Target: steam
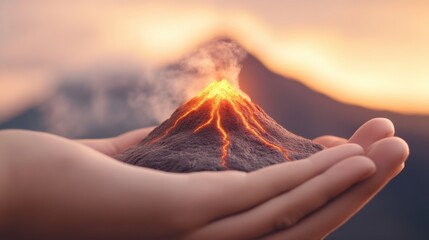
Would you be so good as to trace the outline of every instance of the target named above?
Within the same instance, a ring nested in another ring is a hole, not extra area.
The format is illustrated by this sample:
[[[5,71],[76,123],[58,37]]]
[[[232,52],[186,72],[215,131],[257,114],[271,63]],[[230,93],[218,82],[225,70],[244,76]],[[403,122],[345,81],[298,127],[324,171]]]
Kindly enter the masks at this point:
[[[139,67],[130,65],[104,68],[92,70],[78,76],[68,76],[60,90],[49,102],[42,107],[45,117],[45,123],[49,131],[70,137],[96,136],[107,136],[136,128],[156,125],[167,119],[177,107],[197,94],[211,82],[225,78],[235,87],[239,89],[238,75],[241,69],[240,63],[246,55],[245,51],[232,41],[217,40],[205,45],[176,63],[150,70],[142,71]]]
[[[246,56],[246,52],[235,43],[228,41],[215,41],[200,48],[177,63],[168,66],[153,72],[148,76],[146,80],[141,82],[137,91],[133,92],[130,99],[130,105],[136,110],[143,105],[152,117],[159,123],[167,118],[180,104],[193,97],[212,81],[219,80],[226,78],[234,87],[239,88],[238,76],[241,69],[240,61]]]

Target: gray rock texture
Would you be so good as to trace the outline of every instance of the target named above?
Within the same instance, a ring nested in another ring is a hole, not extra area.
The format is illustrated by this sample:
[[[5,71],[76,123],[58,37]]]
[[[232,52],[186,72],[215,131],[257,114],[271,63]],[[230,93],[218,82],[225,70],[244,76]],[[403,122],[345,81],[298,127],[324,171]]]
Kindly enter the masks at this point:
[[[171,172],[185,172],[235,170],[249,172],[271,165],[305,158],[324,148],[323,146],[302,137],[293,134],[281,126],[258,106],[250,101],[244,98],[228,84],[227,89],[212,93],[214,89],[206,89],[199,95],[181,106],[165,121],[151,132],[148,136],[135,146],[115,157],[119,160],[131,164]]]

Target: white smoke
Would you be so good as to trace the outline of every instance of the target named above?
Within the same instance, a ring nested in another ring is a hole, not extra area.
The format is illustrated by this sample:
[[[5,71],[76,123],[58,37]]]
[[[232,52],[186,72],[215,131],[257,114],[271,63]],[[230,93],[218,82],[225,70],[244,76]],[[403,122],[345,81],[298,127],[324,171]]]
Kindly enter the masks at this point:
[[[171,65],[157,70],[150,73],[146,80],[141,82],[139,88],[134,92],[130,99],[130,104],[134,109],[144,106],[152,110],[150,113],[158,122],[165,120],[180,104],[193,97],[211,82],[225,78],[235,87],[239,88],[238,76],[241,69],[240,61],[246,56],[246,52],[235,43],[228,41],[214,41],[200,48],[177,63]]]
[[[48,131],[71,137],[92,136],[96,135],[103,136],[114,134],[134,128],[156,125],[167,119],[178,106],[193,97],[211,82],[225,78],[235,87],[239,88],[238,76],[241,68],[240,62],[246,55],[245,51],[234,42],[217,40],[203,46],[176,63],[156,69],[143,71],[134,66],[99,69],[75,76],[70,80],[66,80],[59,92],[42,108],[46,117],[45,121]]]

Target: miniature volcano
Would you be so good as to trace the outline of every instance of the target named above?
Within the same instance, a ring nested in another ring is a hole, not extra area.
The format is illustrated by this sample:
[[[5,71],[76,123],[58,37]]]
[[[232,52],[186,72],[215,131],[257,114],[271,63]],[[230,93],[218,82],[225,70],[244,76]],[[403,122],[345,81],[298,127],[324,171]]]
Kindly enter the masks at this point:
[[[305,158],[314,153],[323,149],[324,147],[309,140],[292,134],[277,123],[258,106],[241,95],[239,91],[232,87],[226,79],[211,83],[198,95],[181,106],[166,120],[137,145],[118,155],[117,159],[130,164],[171,172],[184,172],[207,171],[234,170],[249,172],[274,164]]]

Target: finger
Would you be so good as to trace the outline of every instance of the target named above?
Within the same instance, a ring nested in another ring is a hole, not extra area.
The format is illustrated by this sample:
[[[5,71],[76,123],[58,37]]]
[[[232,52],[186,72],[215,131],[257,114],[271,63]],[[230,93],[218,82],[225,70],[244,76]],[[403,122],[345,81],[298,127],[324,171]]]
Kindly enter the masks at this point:
[[[334,200],[324,207],[297,224],[292,228],[282,232],[277,233],[269,237],[269,239],[321,239],[328,234],[340,226],[358,211],[384,186],[403,168],[403,164],[407,157],[409,152],[407,144],[402,139],[395,137],[390,137],[379,141],[371,145],[367,155],[373,160],[376,165],[376,173],[368,179],[358,184]]]
[[[113,138],[97,139],[81,139],[76,141],[87,146],[93,149],[109,156],[113,156],[122,152],[128,148],[136,144],[148,135],[149,132],[153,130],[154,127],[144,128],[131,131],[118,136]]]
[[[390,120],[383,118],[375,118],[370,120],[361,126],[353,135],[349,140],[350,143],[356,143],[360,145],[365,149],[366,149],[372,144],[379,140],[384,138],[393,136],[395,131],[392,123]]]
[[[223,216],[248,209],[284,192],[294,188],[321,173],[336,163],[349,157],[363,154],[363,148],[356,144],[346,144],[319,152],[306,159],[274,165],[264,168],[248,174],[228,171],[221,174],[212,172],[196,173],[194,177],[190,176],[196,189],[199,194],[197,196],[193,195],[191,203],[193,207],[205,212],[206,222]]]
[[[115,147],[116,151],[116,155],[122,152],[128,148],[138,143],[150,133],[155,127],[146,127],[148,128],[144,128],[131,131],[118,136],[112,139],[112,143]]]
[[[349,142],[352,143],[357,143],[366,148],[370,145],[378,140],[386,137],[390,137],[394,135],[394,127],[390,120],[383,118],[375,118],[370,120],[360,127],[348,141],[345,139],[340,137],[328,135],[319,137],[314,139],[315,142],[323,145],[328,148]]]
[[[268,233],[293,226],[301,218],[323,205],[335,196],[347,189],[352,185],[368,177],[374,173],[375,169],[374,163],[366,157],[362,156],[356,156],[347,159],[336,164],[332,167],[290,191],[266,202],[261,205],[243,213],[219,220],[209,225],[196,233],[191,237],[194,239],[205,239],[209,238],[224,239],[246,239],[259,237]]]
[[[330,135],[327,135],[319,137],[313,139],[313,141],[322,145],[328,148],[334,147],[339,145],[347,143],[348,141],[347,139],[335,136]]]

